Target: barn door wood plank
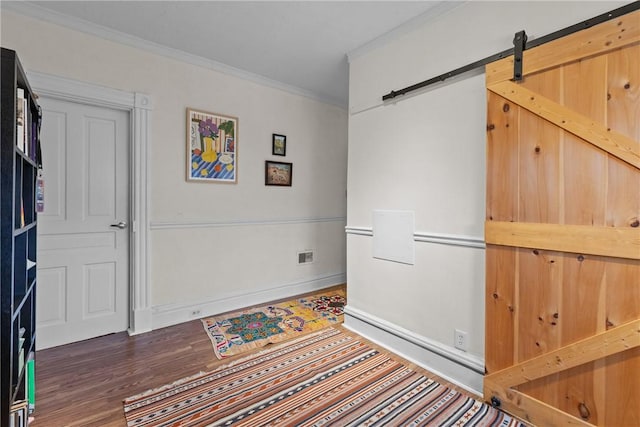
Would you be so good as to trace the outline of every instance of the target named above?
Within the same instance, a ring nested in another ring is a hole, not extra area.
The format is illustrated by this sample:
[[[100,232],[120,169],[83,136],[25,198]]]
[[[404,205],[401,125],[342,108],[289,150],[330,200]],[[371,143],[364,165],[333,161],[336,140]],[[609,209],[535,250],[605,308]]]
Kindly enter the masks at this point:
[[[640,402],[640,347],[608,357],[604,371],[606,379],[603,391],[607,400],[607,405],[603,425],[608,426],[640,426],[640,413],[638,402]],[[608,263],[606,267],[606,277],[608,294],[606,300],[606,323],[609,328],[620,325],[640,316],[640,262],[631,260],[620,260],[614,263]]]
[[[562,332],[562,345],[567,345],[606,330],[604,307],[606,300],[606,283],[604,277],[605,264],[612,258],[579,255],[567,253],[563,258],[564,274],[562,290],[563,298],[559,313]],[[564,192],[565,210],[561,223],[588,226],[604,226],[607,211],[606,202],[608,187],[606,179],[608,154],[570,133],[564,132],[563,148],[564,166]],[[586,58],[559,67],[562,71],[562,105],[596,123],[606,124],[606,76],[607,54]],[[604,386],[604,360],[600,359],[561,372],[557,386],[560,394],[564,396],[558,408],[577,417],[586,416],[585,421],[600,423],[606,406],[606,400],[602,393]]]
[[[567,346],[585,338],[606,331],[606,315],[605,308],[607,292],[607,284],[605,272],[606,263],[614,258],[564,253],[562,259],[563,268],[562,297],[558,320],[561,330],[561,346]],[[560,402],[559,408],[577,417],[581,417],[580,408],[590,416],[584,420],[592,422],[601,421],[606,405],[606,397],[604,393],[606,360],[601,358],[562,371],[557,385],[560,395],[565,397]]]
[[[608,56],[607,69],[607,126],[640,142],[640,82],[637,74],[640,69],[640,43],[638,45],[613,52]],[[613,227],[626,226],[640,226],[640,174],[633,168],[615,158],[609,158],[607,167],[608,173],[607,179],[608,185],[607,202],[608,212],[605,225]]]
[[[608,55],[607,72],[607,125],[619,132],[640,141],[640,80],[638,76],[640,68],[640,44],[613,52]],[[603,418],[605,426],[640,426],[640,412],[637,407],[640,400],[640,347],[611,357],[603,371],[605,377],[605,385],[602,391],[606,397],[607,405]],[[605,311],[607,325],[616,326],[638,316],[640,312],[640,262],[627,260],[606,265],[607,294]],[[608,162],[607,226],[640,225],[640,172],[615,158],[610,158]]]
[[[518,150],[519,180],[519,222],[550,223],[560,222],[562,211],[561,207],[563,190],[561,183],[561,151],[563,147],[563,132],[558,127],[527,110],[519,107],[520,111],[520,121],[519,126],[520,134]],[[526,87],[530,90],[554,100],[561,98],[562,86],[561,69],[556,69],[530,77],[526,82]]]
[[[486,221],[485,226],[485,243],[507,246],[552,250],[582,254],[588,254],[640,260],[640,228],[619,228],[576,225],[504,222],[494,221]]]
[[[640,319],[633,321],[552,351],[546,353],[540,356],[518,363],[500,371],[485,376],[485,381],[489,381],[499,386],[506,388],[514,387],[530,381],[567,370],[580,365],[635,348],[640,347]]]
[[[513,144],[519,140],[519,108],[513,106],[511,102],[495,94],[488,92],[487,131],[487,156],[491,161],[494,167],[487,169],[487,203],[486,218],[499,221],[516,221],[518,216],[518,203],[517,199],[518,179],[518,164],[517,151],[513,151]]]
[[[636,11],[603,23],[586,30],[574,33],[523,52],[523,76],[582,59],[586,57],[603,54],[636,43],[640,42],[640,11]],[[513,78],[514,60],[513,55],[486,65],[486,79],[487,85],[509,80]]]
[[[515,349],[517,345],[515,330],[517,326],[516,319],[516,312],[517,308],[515,291],[516,285],[516,249],[502,246],[487,245],[486,252],[486,259],[487,267],[486,271],[485,302],[486,319],[485,330],[485,342],[492,343],[485,349],[485,368],[490,372],[498,371],[512,365],[516,359]]]
[[[485,398],[494,397],[500,399],[500,409],[518,417],[535,426],[566,426],[593,427],[594,425],[579,418],[573,416],[537,399],[531,397],[517,390],[505,388],[485,378],[484,383],[483,391]]]
[[[561,151],[563,147],[563,132],[556,126],[519,106],[520,114],[518,155],[519,175],[519,213],[518,222],[535,223],[557,223],[561,220],[563,197]],[[562,282],[563,268],[561,253],[517,248],[519,269],[518,330],[519,342],[517,363],[535,357],[561,346],[561,325],[553,315],[559,312],[564,287]],[[563,402],[563,397],[556,386],[560,375],[554,374],[523,385],[519,391],[555,407]],[[524,83],[528,89],[554,100],[560,100],[562,88],[561,69],[554,69],[529,77]]]
[[[486,87],[491,91],[513,102],[565,130],[573,134],[630,164],[640,170],[640,142],[609,129],[604,125],[593,120],[522,86],[509,81],[505,81]]]

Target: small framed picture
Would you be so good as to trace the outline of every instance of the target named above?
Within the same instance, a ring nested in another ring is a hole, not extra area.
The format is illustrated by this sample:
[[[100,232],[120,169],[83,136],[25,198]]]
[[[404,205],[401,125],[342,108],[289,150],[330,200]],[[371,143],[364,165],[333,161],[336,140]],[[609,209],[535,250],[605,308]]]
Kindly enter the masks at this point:
[[[274,134],[272,136],[272,154],[280,156],[286,156],[286,135]]]
[[[267,160],[265,163],[265,185],[270,186],[292,186],[292,163],[271,161]]]

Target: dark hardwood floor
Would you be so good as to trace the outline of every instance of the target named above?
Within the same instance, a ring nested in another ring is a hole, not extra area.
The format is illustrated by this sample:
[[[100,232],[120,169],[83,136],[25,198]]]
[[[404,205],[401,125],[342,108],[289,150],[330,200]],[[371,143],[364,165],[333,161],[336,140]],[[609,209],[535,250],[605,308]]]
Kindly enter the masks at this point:
[[[128,397],[204,371],[209,371],[232,360],[219,361],[215,356],[209,339],[199,319],[132,337],[125,332],[114,334],[40,351],[36,355],[36,402],[35,421],[29,426],[36,427],[93,426],[99,427],[114,426],[126,426],[123,410],[123,400]],[[441,382],[446,382],[406,361],[408,365]]]
[[[126,426],[122,402],[125,398],[203,371],[208,371],[222,363],[213,354],[212,345],[199,319],[189,322],[131,337],[125,332],[118,333],[36,352],[36,402],[35,421],[30,425],[34,427],[81,426]]]

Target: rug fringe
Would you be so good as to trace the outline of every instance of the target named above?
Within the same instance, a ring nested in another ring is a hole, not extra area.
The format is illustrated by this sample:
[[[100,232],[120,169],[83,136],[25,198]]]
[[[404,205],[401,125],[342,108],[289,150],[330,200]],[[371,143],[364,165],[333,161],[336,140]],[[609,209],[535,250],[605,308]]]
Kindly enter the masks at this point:
[[[130,402],[142,398],[146,397],[152,394],[164,391],[181,385],[188,382],[192,381],[197,378],[202,377],[210,373],[205,371],[201,371],[195,374],[175,381],[157,388],[149,389],[143,392],[133,396],[124,399],[123,402],[126,406]],[[125,412],[127,412],[127,409],[125,405]]]

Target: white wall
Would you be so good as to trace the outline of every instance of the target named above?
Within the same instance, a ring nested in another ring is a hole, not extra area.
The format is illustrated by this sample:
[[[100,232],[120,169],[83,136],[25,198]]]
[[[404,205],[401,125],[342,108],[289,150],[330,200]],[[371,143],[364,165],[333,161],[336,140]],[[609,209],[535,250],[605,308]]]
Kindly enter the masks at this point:
[[[429,368],[472,390],[481,391],[484,359],[484,251],[482,247],[485,204],[485,151],[486,103],[483,73],[476,72],[382,105],[381,99],[384,94],[441,74],[511,47],[514,33],[524,29],[531,40],[618,7],[622,2],[499,2],[471,1],[456,7],[407,34],[376,48],[361,49],[350,56],[350,91],[347,244],[347,263],[349,294],[346,323],[349,327],[395,347]],[[410,266],[372,258],[372,211],[377,209],[415,211],[415,264]],[[454,328],[468,332],[468,352],[454,349]],[[425,353],[413,352],[417,348],[440,355],[434,358]],[[445,240],[456,245],[436,243]],[[405,335],[405,343],[396,338]]]
[[[151,291],[155,327],[187,320],[192,310],[199,309],[202,315],[233,309],[344,282],[346,265],[344,225],[346,212],[347,114],[345,110],[295,94],[73,30],[3,9],[1,40],[3,47],[16,49],[25,69],[132,92],[145,93],[153,98],[151,151],[150,244],[149,248]],[[185,179],[185,124],[187,106],[238,117],[238,184],[187,183]],[[293,184],[291,188],[264,186],[264,162],[267,158],[293,162]],[[271,152],[271,133],[286,134],[288,143],[286,157],[272,157]],[[315,250],[314,264],[297,266],[297,250]]]

